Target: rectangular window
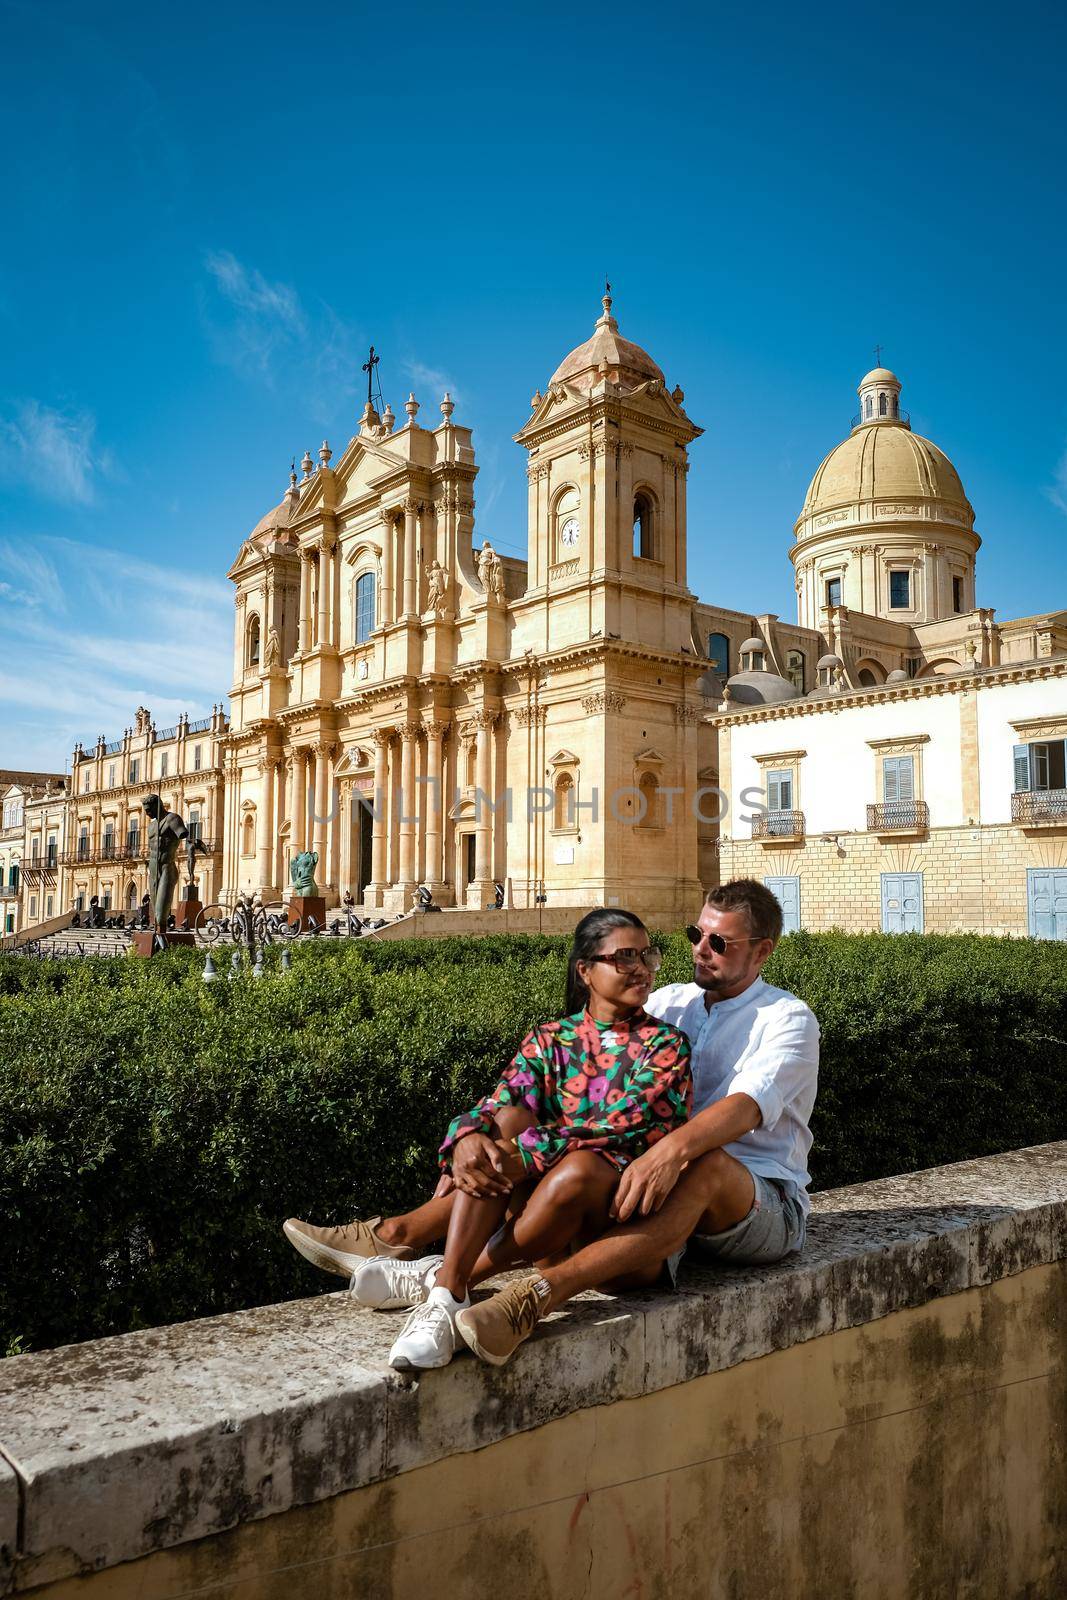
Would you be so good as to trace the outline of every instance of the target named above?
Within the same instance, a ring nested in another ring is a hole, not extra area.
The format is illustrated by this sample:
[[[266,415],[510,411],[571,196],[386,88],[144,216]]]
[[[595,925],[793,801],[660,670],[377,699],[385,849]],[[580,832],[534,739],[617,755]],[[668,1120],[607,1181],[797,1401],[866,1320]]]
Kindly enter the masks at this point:
[[[31,858],[35,863],[38,861],[40,853],[40,839],[35,836],[31,842]]]
[[[198,743],[194,748],[194,771],[200,771],[202,767],[202,746]]]
[[[46,903],[46,918],[50,918],[54,912],[54,900],[52,896],[48,896]]]
[[[90,786],[90,773],[87,771],[84,776],[83,785],[83,793],[88,793]]]
[[[910,802],[914,800],[914,757],[908,756],[885,757],[883,761],[883,799],[885,803]]]
[[[952,582],[953,588],[953,608],[956,613],[960,613],[964,610],[963,595],[963,579],[959,576],[953,576]]]
[[[910,572],[906,570],[892,570],[889,575],[890,581],[890,607],[897,609],[907,609],[911,607],[910,588]]]
[[[1067,785],[1067,742],[1058,740],[1016,745],[1013,750],[1014,788],[1016,793],[1065,789]]]
[[[35,918],[37,913],[37,904],[36,897],[31,896],[29,902],[29,914],[31,918]]]
[[[187,824],[189,837],[195,841],[202,838],[202,828],[199,807],[191,807]]]
[[[768,772],[766,776],[767,802],[768,810],[773,813],[792,810],[792,792],[793,775],[791,770],[786,769]]]
[[[140,764],[138,758],[131,758],[129,766],[129,780],[130,784],[136,784],[139,780],[139,774]]]
[[[57,840],[55,836],[50,836],[47,843],[46,865],[50,868],[55,868],[57,861]]]
[[[83,891],[76,896],[75,904],[75,908],[79,913],[85,910],[85,895]]]
[[[108,771],[108,788],[115,788],[116,776],[116,767],[114,763],[110,763]]]
[[[841,585],[842,581],[840,576],[826,580],[826,607],[836,607],[841,605]]]
[[[87,829],[82,829],[79,834],[78,843],[78,856],[79,860],[84,860],[88,859],[89,851],[89,838]]]
[[[169,760],[169,752],[163,751],[160,757],[160,776],[165,778],[168,774]]]

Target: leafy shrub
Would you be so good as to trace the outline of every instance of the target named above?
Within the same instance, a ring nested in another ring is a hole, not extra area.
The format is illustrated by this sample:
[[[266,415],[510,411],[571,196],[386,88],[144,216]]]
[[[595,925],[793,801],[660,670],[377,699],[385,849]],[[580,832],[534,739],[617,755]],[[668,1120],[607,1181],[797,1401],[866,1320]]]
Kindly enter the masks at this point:
[[[278,1222],[290,1213],[325,1222],[408,1207],[436,1181],[435,1148],[450,1116],[482,1094],[531,1024],[560,1010],[568,938],[512,936],[365,944],[319,942],[294,949],[292,971],[203,985],[198,954],[176,950],[149,962],[109,959],[46,963],[0,956],[0,1351],[38,1347],[294,1297],[324,1287],[282,1240]],[[827,1187],[1063,1137],[1067,1131],[1067,946],[985,937],[800,934],[783,939],[765,975],[806,998],[820,1019],[823,1039],[820,1093],[813,1122],[815,1187]],[[664,983],[692,974],[685,936],[662,936]]]

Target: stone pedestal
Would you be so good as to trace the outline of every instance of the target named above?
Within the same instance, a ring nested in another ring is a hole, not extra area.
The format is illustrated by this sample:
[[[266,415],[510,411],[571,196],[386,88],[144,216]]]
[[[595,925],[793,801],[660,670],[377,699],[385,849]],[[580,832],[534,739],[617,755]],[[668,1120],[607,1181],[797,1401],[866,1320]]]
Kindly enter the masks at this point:
[[[142,958],[148,958],[157,953],[156,944],[157,935],[155,930],[137,930],[132,934],[131,949],[133,954]],[[195,936],[193,931],[177,929],[165,931],[162,936],[166,947],[177,946],[186,946],[195,947]]]
[[[325,897],[320,895],[301,895],[293,894],[290,899],[286,908],[287,919],[292,926],[299,922],[302,930],[306,931],[309,926],[309,919],[313,919],[320,930],[325,925],[326,913],[326,904]]]
[[[185,888],[176,908],[175,915],[176,930],[187,931],[193,931],[195,927],[197,918],[204,909],[198,897],[198,888],[194,885],[190,885]]]

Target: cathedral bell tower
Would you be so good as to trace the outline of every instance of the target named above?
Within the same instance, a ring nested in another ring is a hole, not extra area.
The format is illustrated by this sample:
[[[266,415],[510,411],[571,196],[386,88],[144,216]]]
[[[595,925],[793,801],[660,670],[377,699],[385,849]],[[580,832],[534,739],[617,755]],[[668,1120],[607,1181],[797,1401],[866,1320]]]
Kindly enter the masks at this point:
[[[529,452],[528,596],[550,599],[554,624],[571,634],[638,639],[645,645],[676,651],[689,644],[691,602],[686,579],[686,483],[688,444],[703,432],[684,414],[682,389],[669,390],[662,370],[641,347],[621,337],[608,291],[591,337],[564,358],[543,393],[534,394],[530,419],[515,437]]]

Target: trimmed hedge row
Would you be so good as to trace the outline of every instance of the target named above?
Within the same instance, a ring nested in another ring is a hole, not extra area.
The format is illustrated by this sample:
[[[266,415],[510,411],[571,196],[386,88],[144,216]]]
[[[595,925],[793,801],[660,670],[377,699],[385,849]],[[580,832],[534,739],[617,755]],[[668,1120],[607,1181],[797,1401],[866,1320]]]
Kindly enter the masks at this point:
[[[109,959],[46,963],[0,956],[0,1351],[35,1348],[300,1296],[329,1286],[284,1244],[277,1225],[288,1213],[329,1221],[409,1206],[435,1181],[435,1149],[449,1116],[481,1095],[530,1025],[560,1011],[568,938],[514,937],[304,945],[294,949],[292,971],[204,986],[196,953],[175,951],[149,962]],[[783,939],[765,975],[806,998],[820,1019],[823,1038],[821,1081],[813,1128],[815,1187],[833,1186],[1067,1136],[1067,945],[970,937],[799,934]],[[663,939],[665,983],[690,976],[689,944],[677,934]]]

